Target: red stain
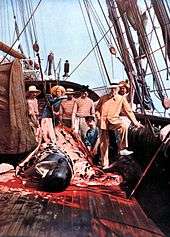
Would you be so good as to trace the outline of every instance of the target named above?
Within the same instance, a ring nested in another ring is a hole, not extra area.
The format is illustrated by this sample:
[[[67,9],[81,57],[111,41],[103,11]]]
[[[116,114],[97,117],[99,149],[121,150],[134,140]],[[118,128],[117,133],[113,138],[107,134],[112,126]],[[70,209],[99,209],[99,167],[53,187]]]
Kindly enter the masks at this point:
[[[105,195],[109,195],[111,200],[114,201],[112,202],[117,201],[125,203],[129,205],[134,205],[134,204],[133,200],[129,200],[122,197],[118,197],[113,195],[111,195],[114,188],[97,186],[90,187],[77,187],[72,185],[68,187],[65,191],[61,192],[46,192],[40,191],[35,187],[29,187],[23,183],[22,179],[15,177],[12,173],[5,181],[5,176],[2,183],[2,181],[0,181],[0,187],[1,193],[5,193],[7,192],[20,194],[21,196],[30,195],[34,197],[40,197],[43,199],[47,199],[51,202],[61,205],[73,208],[78,208],[82,210],[88,210],[88,196],[90,193],[90,196],[95,198],[98,197]],[[120,192],[120,188],[119,190],[116,192]],[[118,189],[118,187],[114,187],[116,188]]]

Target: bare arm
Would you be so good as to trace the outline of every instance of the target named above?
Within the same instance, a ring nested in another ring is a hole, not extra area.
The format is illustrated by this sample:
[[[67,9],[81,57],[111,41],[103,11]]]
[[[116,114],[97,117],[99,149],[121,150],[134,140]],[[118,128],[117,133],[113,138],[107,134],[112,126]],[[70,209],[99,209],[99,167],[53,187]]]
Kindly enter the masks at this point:
[[[137,121],[134,113],[133,112],[131,107],[128,102],[126,98],[123,98],[123,109],[127,116],[136,127],[142,127],[142,125]]]
[[[59,117],[60,121],[62,121],[63,113],[63,106],[61,102],[59,110]]]
[[[91,113],[94,117],[95,115],[95,111],[94,102],[92,100]]]
[[[75,119],[77,111],[77,102],[75,101],[73,106],[72,119],[72,129],[74,129],[75,125]]]

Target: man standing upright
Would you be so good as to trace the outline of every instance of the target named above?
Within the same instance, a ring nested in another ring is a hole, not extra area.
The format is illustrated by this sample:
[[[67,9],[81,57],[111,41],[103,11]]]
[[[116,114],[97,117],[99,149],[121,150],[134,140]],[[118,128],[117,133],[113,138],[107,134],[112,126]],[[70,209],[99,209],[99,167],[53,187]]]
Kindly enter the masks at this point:
[[[87,88],[85,87],[81,90],[81,94],[80,98],[77,99],[74,104],[72,118],[72,127],[74,132],[78,134],[79,133],[84,140],[84,138],[88,129],[87,122],[86,124],[85,117],[87,116],[91,116],[89,115],[95,116],[94,102],[88,97],[88,95]]]
[[[40,131],[39,116],[38,101],[36,97],[41,93],[41,91],[37,89],[35,85],[30,85],[26,94],[27,103],[28,107],[28,111],[30,120],[30,124],[33,129],[37,143],[39,139]]]
[[[102,104],[99,100],[99,107],[97,104],[98,115],[98,117],[100,113],[100,127],[101,131],[106,135],[101,137],[100,145],[101,151],[101,157],[103,166],[106,168],[109,166],[108,151],[109,141],[107,132],[109,131],[107,130],[117,130],[119,134],[120,137],[118,147],[120,155],[129,155],[133,153],[133,152],[127,150],[128,146],[127,137],[128,127],[123,121],[120,116],[120,113],[123,111],[134,125],[137,127],[141,127],[142,125],[137,121],[133,112],[130,106],[125,97],[118,94],[119,89],[119,85],[116,84],[111,87],[111,91],[109,95],[108,95],[106,99]]]
[[[67,127],[71,128],[72,126],[72,117],[73,107],[76,99],[74,97],[74,90],[71,88],[70,88],[66,89],[66,91],[67,99],[62,101],[60,105],[59,113],[60,121]]]

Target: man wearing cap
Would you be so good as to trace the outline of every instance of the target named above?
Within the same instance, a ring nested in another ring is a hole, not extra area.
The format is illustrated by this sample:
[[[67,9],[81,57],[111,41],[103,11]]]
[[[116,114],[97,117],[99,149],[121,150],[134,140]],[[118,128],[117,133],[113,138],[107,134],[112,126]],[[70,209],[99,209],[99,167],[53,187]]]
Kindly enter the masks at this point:
[[[101,131],[103,131],[105,135],[105,136],[101,137],[100,147],[101,151],[101,157],[103,165],[106,169],[109,165],[108,152],[109,141],[107,131],[110,130],[115,130],[115,129],[119,132],[120,138],[119,145],[118,143],[119,149],[120,156],[121,155],[129,155],[133,153],[133,152],[127,150],[128,146],[127,139],[126,140],[128,130],[128,126],[124,123],[120,117],[120,114],[122,110],[136,127],[141,127],[142,125],[137,121],[133,112],[130,106],[125,97],[118,94],[119,89],[119,85],[117,84],[111,86],[111,91],[108,97],[106,97],[110,99],[104,101],[102,104],[99,100],[99,107],[97,104],[97,108],[100,115],[100,125]]]
[[[73,107],[76,99],[74,97],[74,90],[71,88],[67,88],[66,91],[67,99],[62,101],[60,105],[59,113],[60,121],[67,127],[71,128],[72,126],[72,119]]]
[[[88,130],[85,137],[84,142],[86,146],[91,154],[93,158],[93,163],[98,163],[99,161],[98,148],[100,143],[99,134],[99,128],[96,126],[95,117],[91,115],[92,116],[89,116],[85,117],[85,120],[87,124],[89,129]]]
[[[91,115],[95,116],[95,112],[94,103],[88,96],[87,88],[85,87],[81,90],[81,94],[80,98],[77,99],[74,104],[72,118],[72,127],[74,132],[78,134],[79,132],[81,136],[84,140],[84,138],[88,129],[88,127],[85,120],[85,117]]]
[[[39,128],[40,128],[38,117],[39,116],[38,101],[36,97],[42,92],[35,87],[37,86],[32,85],[31,86],[30,85],[26,94],[27,103],[28,107],[28,111],[31,122],[30,120],[30,124],[32,127],[33,128],[36,140],[37,142],[38,140],[38,138],[40,130]]]

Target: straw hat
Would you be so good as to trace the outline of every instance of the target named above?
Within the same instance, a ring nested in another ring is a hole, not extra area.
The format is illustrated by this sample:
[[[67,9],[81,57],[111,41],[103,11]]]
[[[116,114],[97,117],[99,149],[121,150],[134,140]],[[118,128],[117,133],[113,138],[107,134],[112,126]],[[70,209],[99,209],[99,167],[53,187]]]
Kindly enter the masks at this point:
[[[65,91],[65,88],[62,86],[57,86],[59,85],[52,87],[51,90],[51,94],[56,95],[57,95],[57,91],[61,91],[64,95]]]
[[[35,87],[37,86],[31,85],[30,87],[29,85],[28,92],[29,93],[35,93],[40,94],[42,92]]]
[[[74,94],[74,89],[70,88],[67,88],[66,90],[66,94]]]
[[[126,87],[127,90],[131,89],[130,88],[130,86],[128,82],[126,81],[120,81],[119,83],[119,87]]]

